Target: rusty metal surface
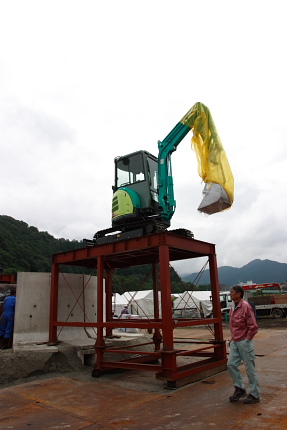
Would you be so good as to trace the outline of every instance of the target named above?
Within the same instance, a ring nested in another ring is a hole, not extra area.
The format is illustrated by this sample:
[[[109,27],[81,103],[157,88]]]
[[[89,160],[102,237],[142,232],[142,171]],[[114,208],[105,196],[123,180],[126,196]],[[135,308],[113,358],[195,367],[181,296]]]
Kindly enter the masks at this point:
[[[287,417],[284,402],[287,390],[283,388],[277,392],[273,389],[264,395],[260,404],[250,405],[245,405],[241,402],[235,403],[230,403],[226,400],[231,389],[228,374],[224,373],[180,390],[163,395],[137,393],[133,390],[116,388],[103,383],[97,384],[65,378],[59,378],[37,384],[33,383],[24,385],[16,388],[3,390],[0,395],[2,405],[1,412],[0,429],[20,429],[35,428],[39,430],[68,428],[73,430],[86,429],[120,429],[124,430],[189,429],[193,428],[205,430],[209,428],[218,429],[263,429],[272,424],[272,429],[281,430],[286,429]]]
[[[106,262],[110,268],[117,268],[138,265],[140,260],[140,264],[153,264],[158,255],[158,247],[161,245],[167,245],[170,249],[169,261],[176,261],[184,259],[195,258],[215,254],[215,245],[187,237],[177,235],[167,231],[166,232],[158,233],[133,239],[129,239],[113,243],[78,249],[67,251],[53,255],[53,263],[57,264],[80,265],[95,268],[97,265],[97,257],[104,256]]]
[[[14,429],[34,428],[38,430],[45,429],[60,429],[68,428],[73,430],[84,429],[106,429],[105,422],[110,416],[117,417],[125,411],[136,410],[144,404],[156,400],[160,395],[145,393],[140,394],[133,391],[100,383],[86,382],[70,378],[63,377],[21,385],[10,389],[6,389],[0,392],[0,429]]]
[[[282,343],[282,335],[280,334],[273,334],[272,338],[270,336],[266,339],[260,331],[257,337],[256,335],[256,355],[259,356],[265,356],[269,354],[273,353],[281,349],[282,349],[283,344]]]
[[[217,430],[227,429],[244,430],[259,430],[265,429],[282,430],[287,428],[287,410],[285,405],[287,396],[287,331],[266,330],[255,342],[255,351],[265,348],[265,354],[257,358],[257,368],[261,389],[261,402],[253,405],[246,405],[241,401],[232,404],[227,400],[233,389],[228,372],[223,372],[196,383],[186,386],[175,391],[163,390],[156,392],[156,384],[162,384],[139,372],[125,372],[121,374],[86,381],[68,377],[62,377],[29,383],[0,390],[0,429],[29,429],[46,430],[50,429],[91,430],[161,430],[180,429],[184,430],[197,429],[206,430],[210,428]],[[146,385],[141,384],[146,377]]]

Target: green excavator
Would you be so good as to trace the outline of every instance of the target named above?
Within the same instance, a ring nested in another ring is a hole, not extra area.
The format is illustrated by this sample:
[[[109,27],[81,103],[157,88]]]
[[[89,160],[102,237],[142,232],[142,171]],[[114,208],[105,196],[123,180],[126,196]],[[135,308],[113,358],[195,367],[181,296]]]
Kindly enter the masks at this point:
[[[171,219],[175,211],[176,205],[174,193],[171,159],[171,155],[189,131],[193,131],[192,145],[197,155],[199,174],[204,182],[203,199],[198,208],[199,211],[210,215],[230,208],[233,202],[233,176],[225,152],[221,143],[209,110],[203,103],[196,103],[166,137],[163,141],[158,141],[158,158],[143,150],[115,158],[115,180],[113,188],[112,213],[112,227],[96,232],[92,241],[86,240],[86,246],[113,242],[164,231],[170,226]],[[173,231],[193,238],[193,233],[185,229],[179,229]]]

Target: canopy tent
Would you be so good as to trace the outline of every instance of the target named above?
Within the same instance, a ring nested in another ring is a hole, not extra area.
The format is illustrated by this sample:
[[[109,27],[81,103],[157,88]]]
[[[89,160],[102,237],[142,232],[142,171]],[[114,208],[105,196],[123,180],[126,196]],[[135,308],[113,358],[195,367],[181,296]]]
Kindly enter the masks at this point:
[[[208,317],[212,312],[212,303],[210,299],[211,295],[210,291],[188,291],[179,295],[173,303],[174,317],[181,318],[200,318],[201,316]]]
[[[173,294],[174,297],[177,296],[173,302],[174,317],[193,318],[208,317],[212,312],[212,303],[210,299],[211,295],[211,291],[191,291],[189,292],[185,292],[181,294]],[[120,316],[124,306],[128,305],[128,310],[131,315],[137,315],[143,318],[154,318],[154,303],[153,290],[146,290],[142,291],[133,291],[127,292],[121,295],[116,293],[114,303],[115,315]],[[159,300],[160,302],[160,295]]]
[[[154,297],[153,290],[146,290],[144,291],[138,291],[133,297],[133,298],[130,302],[130,304],[132,312],[144,318],[154,318]]]
[[[118,317],[121,315],[122,311],[127,304],[128,306],[128,301],[126,297],[117,293],[113,295],[113,303],[114,317]]]
[[[144,290],[142,291],[133,291],[125,292],[123,295],[129,303],[130,302],[134,300],[140,300],[140,299],[149,297],[153,298],[153,290]]]
[[[133,291],[124,293],[123,295],[126,299],[128,301],[130,313],[138,315],[143,318],[154,318],[154,299],[153,290],[146,290],[142,291]]]

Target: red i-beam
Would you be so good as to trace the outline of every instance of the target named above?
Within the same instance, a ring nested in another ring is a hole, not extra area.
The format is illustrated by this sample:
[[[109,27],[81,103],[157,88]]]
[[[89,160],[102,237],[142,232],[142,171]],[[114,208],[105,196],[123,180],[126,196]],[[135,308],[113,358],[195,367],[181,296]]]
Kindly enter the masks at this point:
[[[98,377],[103,372],[116,368],[149,370],[155,372],[157,378],[165,380],[171,388],[209,376],[226,368],[226,353],[223,335],[215,245],[175,234],[171,232],[164,232],[151,235],[61,253],[53,255],[51,286],[49,344],[57,343],[57,327],[69,326],[84,327],[96,327],[97,337],[95,345],[96,361],[93,372],[93,376]],[[181,318],[174,321],[171,303],[171,297],[172,293],[170,275],[170,262],[195,258],[207,257],[209,262],[210,280],[212,294],[213,314],[212,318],[199,319]],[[114,269],[148,264],[153,265],[154,317],[150,319],[112,319],[112,282]],[[93,322],[70,322],[58,321],[58,289],[60,264],[82,266],[97,270],[97,320]],[[147,353],[146,343],[120,348],[107,347],[105,339],[111,336],[113,328],[134,328],[145,329],[149,333],[154,333]],[[213,338],[205,340],[190,339],[186,348],[180,343],[180,348],[175,347],[179,342],[175,340],[175,328],[200,326],[212,327]],[[181,357],[192,358],[189,363],[182,365]],[[107,354],[116,356],[114,361],[104,359]],[[116,357],[121,354],[129,358],[118,361]],[[159,267],[159,280],[158,278],[157,267]],[[157,297],[160,290],[160,301]]]

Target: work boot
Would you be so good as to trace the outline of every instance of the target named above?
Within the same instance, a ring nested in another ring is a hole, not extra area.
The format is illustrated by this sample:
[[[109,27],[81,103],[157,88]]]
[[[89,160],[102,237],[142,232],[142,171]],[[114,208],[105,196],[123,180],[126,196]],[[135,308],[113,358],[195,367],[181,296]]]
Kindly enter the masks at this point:
[[[235,390],[233,395],[229,397],[229,401],[231,402],[235,402],[239,400],[240,398],[245,397],[246,397],[247,394],[245,389],[241,389],[241,388],[235,386]]]
[[[259,397],[257,398],[251,394],[247,394],[249,395],[242,401],[246,404],[253,404],[259,402],[260,402],[260,398]]]

